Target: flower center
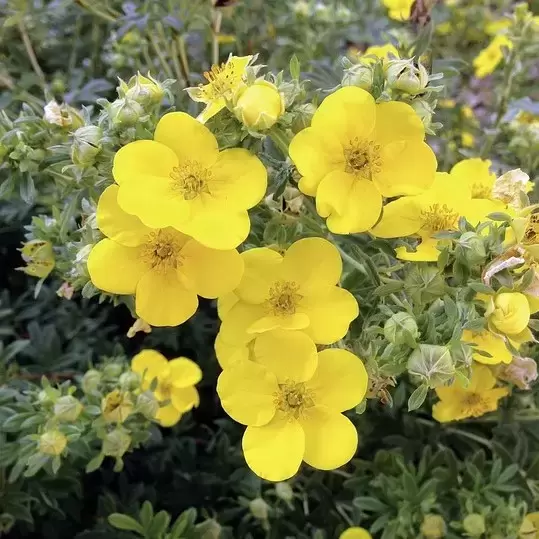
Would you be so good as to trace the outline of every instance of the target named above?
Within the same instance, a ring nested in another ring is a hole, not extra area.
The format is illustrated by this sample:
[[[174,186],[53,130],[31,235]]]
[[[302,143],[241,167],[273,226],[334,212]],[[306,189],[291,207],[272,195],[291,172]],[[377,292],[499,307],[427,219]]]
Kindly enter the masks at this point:
[[[423,222],[423,227],[432,233],[441,231],[454,229],[456,225],[459,216],[458,212],[454,211],[445,204],[441,204],[435,203],[430,206],[421,212],[421,218]]]
[[[471,392],[464,398],[463,403],[466,408],[468,414],[477,417],[483,415],[489,410],[488,404],[483,398],[480,393]]]
[[[211,171],[203,167],[197,161],[187,161],[180,166],[174,167],[170,175],[174,183],[174,191],[179,192],[185,200],[193,200],[203,193],[210,194],[208,183],[211,176]]]
[[[146,243],[142,247],[142,258],[152,269],[165,272],[171,269],[175,269],[181,265],[181,258],[180,253],[183,245],[179,238],[174,233],[162,230],[149,233]]]
[[[305,383],[300,383],[289,381],[287,381],[279,385],[279,390],[274,393],[274,401],[277,408],[291,418],[292,417],[296,419],[302,415],[306,409],[314,406],[314,400],[312,392],[306,387]]]
[[[534,244],[539,243],[539,213],[529,215],[528,221],[524,233],[523,244]]]
[[[270,312],[275,316],[287,316],[295,314],[297,306],[303,296],[298,293],[299,285],[292,281],[276,281],[270,288],[269,293],[269,297],[267,301]]]
[[[477,199],[486,199],[490,198],[491,194],[491,190],[488,185],[486,185],[479,183],[474,183],[472,186],[472,198]]]
[[[360,139],[356,137],[345,147],[343,151],[345,160],[345,171],[362,178],[371,180],[374,175],[380,172],[381,168],[381,157],[380,152],[381,146],[370,140]]]
[[[231,93],[241,80],[241,74],[238,73],[233,63],[223,63],[220,65],[212,65],[209,71],[204,72],[204,76],[209,84],[204,89],[207,99],[217,99]]]

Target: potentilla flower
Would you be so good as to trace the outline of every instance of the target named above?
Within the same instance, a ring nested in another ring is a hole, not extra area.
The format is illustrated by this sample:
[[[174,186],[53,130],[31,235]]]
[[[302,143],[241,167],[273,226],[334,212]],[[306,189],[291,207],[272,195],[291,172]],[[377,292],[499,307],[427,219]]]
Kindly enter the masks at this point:
[[[410,105],[400,102],[385,102],[376,104],[371,94],[358,87],[346,86],[325,98],[313,117],[311,126],[298,133],[291,142],[289,150],[291,158],[302,176],[299,183],[300,191],[315,197],[318,214],[327,218],[327,226],[333,233],[346,234],[363,232],[372,227],[380,217],[383,197],[418,194],[429,188],[434,180],[437,159],[429,146],[424,142],[425,130],[419,117]]]
[[[339,539],[373,539],[369,532],[365,529],[360,527],[350,527],[340,534]]]
[[[199,394],[194,386],[202,380],[202,372],[199,366],[190,359],[183,357],[176,358],[169,361],[161,354],[154,350],[143,350],[132,359],[131,368],[142,377],[141,390],[146,391],[152,389],[155,384],[153,391],[156,399],[162,403],[155,416],[156,420],[164,427],[169,427],[177,423],[186,412],[199,405]]]
[[[364,52],[358,59],[360,61],[369,63],[374,62],[374,59],[368,57],[373,56],[384,61],[400,58],[398,51],[394,45],[388,43],[383,45],[373,45],[368,47]]]
[[[26,265],[17,269],[31,276],[41,278],[45,278],[51,273],[55,266],[55,258],[52,245],[49,241],[35,239],[24,243],[22,248],[20,249],[21,255]]]
[[[389,10],[388,15],[391,19],[402,21],[407,20],[410,18],[412,6],[414,4],[414,0],[383,0],[383,4]]]
[[[212,65],[210,71],[204,73],[204,76],[208,82],[204,85],[200,85],[196,87],[187,88],[188,95],[195,101],[204,103],[207,106],[198,118],[201,122],[205,122],[226,107],[227,102],[231,101],[235,93],[245,85],[246,70],[254,56],[249,56],[239,57],[230,55],[226,63],[219,65]]]
[[[493,189],[496,176],[490,171],[491,161],[478,158],[472,158],[461,161],[454,165],[450,172],[450,180],[454,187],[454,182],[458,183],[460,188],[469,190],[473,199],[486,199],[495,200],[493,194]]]
[[[194,239],[172,228],[152,229],[146,226],[136,217],[125,213],[117,203],[118,187],[114,185],[108,187],[100,197],[97,210],[97,222],[100,229],[107,237],[92,247],[87,264],[91,280],[98,289],[115,294],[135,294],[135,307],[137,315],[152,326],[174,326],[182,323],[194,314],[198,306],[197,294],[206,298],[215,298],[232,290],[239,284],[243,271],[243,260],[236,250],[217,250],[206,247]]]
[[[258,203],[264,196],[267,184],[267,172],[261,161],[244,148],[229,149],[219,152],[217,139],[206,127],[187,114],[180,112],[174,112],[163,115],[156,128],[153,141],[141,140],[130,143],[119,150],[114,158],[113,175],[119,186],[118,202],[124,211],[139,218],[147,227],[158,228],[172,227],[193,237],[207,247],[218,249],[233,249],[246,239],[250,229],[250,223],[247,211]]]
[[[245,272],[240,284],[234,291],[237,300],[226,312],[220,308],[222,319],[221,334],[225,342],[232,344],[247,343],[258,334],[275,329],[301,330],[319,344],[331,344],[346,336],[350,322],[359,314],[357,301],[349,291],[337,286],[342,272],[342,260],[337,250],[329,241],[319,238],[304,238],[289,247],[284,256],[268,248],[259,248],[248,250],[241,255],[245,263]],[[227,302],[232,305],[234,298],[230,296],[225,296]]]
[[[474,345],[474,350],[472,356],[475,361],[485,364],[497,364],[502,363],[509,364],[512,360],[512,355],[507,347],[504,339],[498,335],[486,329],[478,332],[473,332],[469,330],[464,330],[462,336],[462,341]],[[480,351],[485,352],[492,357],[488,357],[479,353]]]
[[[480,222],[487,220],[487,215],[496,211],[500,211],[499,202],[482,199],[471,199],[471,190],[456,186],[451,174],[443,173],[437,173],[435,182],[430,189],[421,195],[402,197],[386,205],[380,222],[372,229],[372,233],[376,236],[384,238],[395,238],[416,235],[420,237],[421,241],[414,252],[407,251],[405,247],[396,248],[397,257],[403,260],[426,261],[436,261],[441,253],[437,248],[439,241],[435,236],[438,232],[457,230],[459,217],[463,216],[475,226]]]
[[[483,78],[493,73],[503,59],[505,49],[510,49],[514,46],[507,36],[502,34],[495,36],[488,46],[480,52],[473,62],[476,78]]]
[[[495,411],[498,406],[498,401],[509,393],[508,388],[496,388],[496,379],[487,366],[474,363],[472,367],[472,373],[471,378],[467,386],[458,378],[450,386],[435,388],[436,394],[441,400],[433,406],[432,412],[433,418],[440,422],[458,421],[470,417],[480,417],[488,412]]]
[[[341,412],[352,408],[361,402],[366,393],[368,378],[364,365],[358,357],[343,349],[326,349],[318,354],[318,361],[307,363],[298,358],[291,365],[288,355],[275,354],[257,357],[255,361],[243,361],[235,363],[223,371],[218,379],[217,390],[224,409],[233,419],[247,426],[242,443],[245,458],[248,465],[258,476],[271,481],[280,481],[290,478],[298,471],[302,460],[315,468],[326,470],[338,468],[348,462],[356,451],[358,439],[356,428]]]

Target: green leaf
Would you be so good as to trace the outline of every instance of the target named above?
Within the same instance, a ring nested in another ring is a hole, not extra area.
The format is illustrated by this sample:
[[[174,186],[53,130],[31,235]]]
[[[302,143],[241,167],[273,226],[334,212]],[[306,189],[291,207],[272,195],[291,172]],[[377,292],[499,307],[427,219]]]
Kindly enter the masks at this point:
[[[98,469],[101,465],[104,459],[104,455],[100,452],[99,454],[89,461],[85,469],[86,473],[90,473]]]
[[[353,504],[358,510],[379,513],[384,513],[388,511],[388,506],[384,503],[376,498],[372,497],[365,496],[361,496],[353,499]]]
[[[423,384],[418,387],[415,390],[411,395],[408,400],[408,411],[412,411],[418,409],[422,405],[425,400],[428,393],[429,388],[427,384]]]
[[[108,516],[108,521],[110,525],[117,529],[137,532],[140,535],[144,536],[144,530],[140,523],[131,517],[127,515],[119,513],[113,513]]]
[[[373,292],[375,296],[386,296],[399,291],[403,290],[404,286],[404,281],[391,281],[377,287]]]
[[[154,515],[154,511],[151,502],[146,500],[143,504],[140,510],[139,514],[139,518],[145,530],[148,531],[150,528]]]
[[[290,73],[293,79],[298,80],[299,80],[300,74],[300,63],[296,55],[295,54],[291,57],[289,65]]]
[[[187,531],[191,528],[196,520],[197,514],[196,510],[194,508],[190,508],[182,513],[176,520],[172,527],[169,535],[169,539],[180,539],[183,533]]]
[[[19,188],[21,199],[29,205],[33,205],[36,197],[36,191],[33,179],[30,174],[24,174],[21,179]]]
[[[167,512],[163,510],[157,513],[153,519],[152,523],[149,530],[148,535],[150,539],[161,539],[164,534],[168,528],[171,518]]]

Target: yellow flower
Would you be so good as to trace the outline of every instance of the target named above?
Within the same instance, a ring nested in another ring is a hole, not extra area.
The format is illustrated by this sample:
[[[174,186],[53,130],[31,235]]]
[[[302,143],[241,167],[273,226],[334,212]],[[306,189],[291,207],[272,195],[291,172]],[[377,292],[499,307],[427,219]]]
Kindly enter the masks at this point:
[[[389,17],[395,20],[403,21],[409,19],[411,12],[412,5],[414,4],[414,0],[383,0],[383,5],[389,9]]]
[[[241,282],[234,292],[238,299],[224,315],[220,308],[223,319],[221,331],[224,342],[232,344],[245,344],[261,333],[275,329],[301,330],[311,337],[314,342],[321,344],[331,344],[345,336],[350,323],[359,313],[356,299],[350,292],[337,286],[342,272],[342,260],[337,250],[329,241],[319,238],[306,238],[298,241],[288,248],[284,256],[268,248],[259,248],[248,250],[241,255],[245,263],[245,271]]]
[[[470,120],[475,120],[475,114],[473,110],[470,106],[464,104],[461,108],[461,113],[464,118]]]
[[[436,394],[441,400],[433,406],[432,412],[433,418],[440,422],[456,421],[471,417],[479,417],[490,411],[495,411],[498,406],[498,401],[509,393],[507,388],[495,388],[496,379],[486,365],[473,364],[471,378],[469,384],[465,387],[460,379],[456,379],[450,386],[435,388]]]
[[[482,50],[474,60],[473,63],[475,71],[475,76],[478,78],[483,78],[491,74],[492,74],[504,57],[503,49],[511,49],[513,46],[512,42],[504,35],[497,35],[486,48]]]
[[[519,539],[539,539],[539,512],[533,512],[526,515],[523,521],[519,531]]]
[[[464,216],[475,226],[481,221],[485,221],[488,214],[498,210],[498,203],[481,199],[472,199],[470,189],[455,188],[453,174],[437,173],[435,182],[429,190],[422,194],[416,196],[402,197],[386,205],[380,222],[371,230],[376,237],[391,238],[419,235],[421,242],[414,252],[408,252],[404,246],[396,249],[397,257],[403,260],[424,261],[436,261],[441,253],[437,248],[440,241],[433,236],[439,232],[457,230],[459,216]]]
[[[20,249],[23,260],[28,265],[17,269],[31,276],[41,278],[46,278],[55,267],[55,259],[51,243],[47,241],[35,239],[24,243],[22,248]]]
[[[264,196],[267,184],[267,172],[260,160],[244,148],[234,148],[219,152],[217,140],[207,128],[185,113],[175,112],[164,115],[157,125],[153,141],[141,140],[130,143],[119,150],[114,158],[113,175],[119,186],[118,201],[123,210],[140,218],[146,226],[154,228],[172,227],[191,236],[208,247],[218,249],[231,249],[239,245],[248,235],[250,226],[247,210],[257,204]]]
[[[264,80],[259,80],[251,85],[241,88],[234,97],[234,112],[237,117],[246,127],[261,130],[266,130],[273,126],[285,111],[285,105],[284,100],[277,87],[273,84]]]
[[[511,340],[517,342],[523,342],[522,339],[527,340],[530,335],[528,327],[531,313],[530,304],[528,298],[523,294],[519,292],[501,292],[490,298],[486,314],[489,325],[494,331],[507,337]]]
[[[475,143],[475,139],[474,135],[469,132],[463,131],[461,134],[461,142],[462,146],[466,148],[470,148],[474,147]]]
[[[502,363],[509,364],[512,360],[512,353],[508,350],[503,338],[487,330],[479,332],[473,332],[469,330],[464,330],[462,336],[462,341],[475,344],[474,348],[480,351],[487,352],[491,357],[484,356],[474,350],[473,355],[473,359],[479,363],[488,364],[497,364]]]
[[[368,47],[359,59],[365,63],[373,63],[374,59],[366,57],[370,56],[374,56],[381,60],[385,61],[393,59],[400,59],[398,51],[394,45],[389,43],[382,45],[373,45]]]
[[[39,452],[45,455],[54,456],[59,456],[63,452],[67,445],[67,439],[65,435],[61,432],[57,430],[54,430],[43,433],[39,438]]]
[[[487,22],[485,26],[485,33],[491,36],[495,36],[500,33],[510,28],[513,22],[508,18],[505,19],[502,19],[490,21]]]
[[[131,366],[132,370],[142,376],[141,388],[145,391],[151,389],[153,380],[156,384],[154,391],[156,399],[162,403],[155,417],[162,426],[169,427],[177,423],[183,414],[199,405],[199,394],[194,386],[202,380],[202,373],[199,366],[192,360],[182,357],[167,361],[163,355],[154,350],[143,350],[132,359]]]
[[[237,57],[230,55],[226,63],[219,65],[212,65],[210,71],[204,73],[204,76],[209,83],[195,87],[187,88],[188,95],[195,101],[204,103],[206,106],[198,118],[201,122],[205,122],[227,106],[227,102],[231,101],[235,93],[243,86],[247,68],[254,56]]]
[[[447,98],[445,99],[440,99],[437,103],[439,107],[444,108],[452,108],[456,107],[456,101],[453,99]]]
[[[195,240],[172,228],[149,229],[138,218],[122,211],[117,202],[119,188],[114,185],[108,187],[100,197],[97,210],[97,222],[100,229],[107,237],[94,246],[90,253],[87,264],[91,280],[96,287],[107,292],[117,294],[136,294],[136,315],[152,326],[174,326],[182,323],[193,315],[198,305],[197,295],[208,298],[215,298],[232,290],[240,281],[243,271],[243,261],[236,250],[216,250],[207,248]]]
[[[411,106],[401,102],[387,102],[376,104],[371,94],[358,87],[347,86],[326,97],[313,116],[311,126],[298,133],[291,142],[289,150],[292,159],[301,175],[299,187],[303,193],[316,197],[317,212],[323,217],[327,217],[327,226],[333,233],[346,234],[366,231],[376,223],[381,213],[383,197],[418,194],[429,187],[433,183],[436,166],[436,158],[429,146],[424,142],[425,133],[423,124]]]
[[[470,190],[472,199],[493,199],[492,192],[496,176],[490,172],[491,161],[478,158],[471,158],[458,162],[451,170],[451,182],[458,182],[460,188]]]
[[[134,407],[130,394],[119,389],[115,389],[102,398],[101,409],[104,419],[108,422],[123,423],[132,412]]]
[[[356,451],[358,439],[356,428],[341,412],[353,408],[361,402],[366,392],[368,379],[365,368],[361,360],[346,350],[330,348],[319,353],[317,361],[305,362],[299,358],[291,363],[288,354],[282,356],[277,348],[275,353],[257,357],[255,361],[243,361],[235,363],[223,371],[218,379],[217,390],[224,409],[233,419],[247,426],[242,443],[245,459],[250,468],[259,476],[270,481],[281,481],[292,477],[298,470],[302,460],[315,468],[326,470],[338,468],[348,462]]]
[[[350,527],[340,534],[339,539],[373,539],[369,532],[365,529],[360,527]]]

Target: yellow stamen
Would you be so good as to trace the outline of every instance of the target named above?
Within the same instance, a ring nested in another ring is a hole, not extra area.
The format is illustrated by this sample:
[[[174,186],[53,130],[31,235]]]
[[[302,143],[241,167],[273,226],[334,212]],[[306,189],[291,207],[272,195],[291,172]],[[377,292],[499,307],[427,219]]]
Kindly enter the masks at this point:
[[[276,281],[270,288],[269,293],[269,297],[267,301],[270,312],[276,316],[289,316],[295,314],[297,306],[303,296],[299,294],[298,295],[299,285],[292,281]]]
[[[299,383],[291,381],[287,381],[284,383],[279,385],[279,389],[274,395],[276,407],[290,418],[297,418],[302,416],[307,408],[314,407],[314,400],[312,392],[308,389],[304,383]]]
[[[472,392],[463,399],[463,404],[466,408],[467,415],[469,416],[478,417],[484,415],[490,409],[487,401],[484,400],[480,393]]]
[[[458,220],[459,214],[450,208],[445,204],[441,204],[435,203],[430,206],[421,212],[421,218],[423,222],[423,228],[424,228],[433,233],[447,230],[451,230],[455,228]]]
[[[178,167],[174,167],[170,175],[174,182],[174,190],[180,193],[184,200],[192,200],[204,193],[210,194],[208,185],[211,175],[211,171],[203,167],[197,161],[187,161]]]
[[[361,178],[371,180],[375,174],[380,172],[382,163],[380,151],[381,146],[372,141],[368,140],[360,139],[356,137],[344,148],[345,167],[345,171]]]
[[[181,264],[182,259],[180,255],[183,245],[179,238],[176,234],[163,230],[159,230],[148,235],[146,243],[142,246],[142,258],[151,268],[158,271],[165,272],[171,269],[177,269]]]
[[[234,90],[234,89],[241,80],[242,74],[237,72],[233,62],[230,62],[219,65],[212,65],[210,71],[204,72],[204,76],[209,84],[203,88],[207,98],[210,99],[216,99],[220,97],[225,97]]]
[[[472,186],[472,198],[477,199],[486,199],[490,198],[492,189],[487,185],[479,183],[474,183]]]

